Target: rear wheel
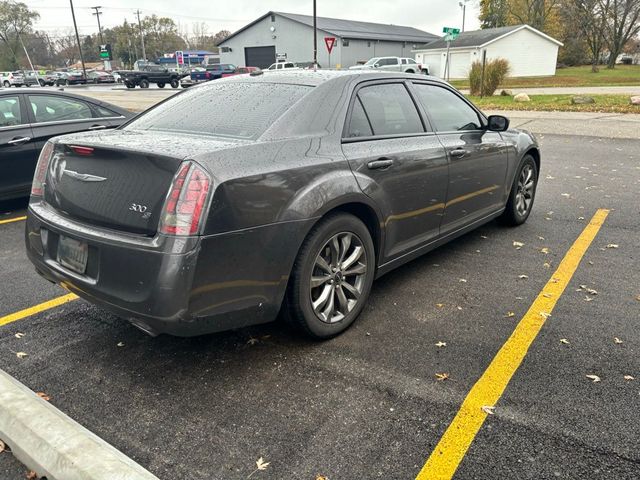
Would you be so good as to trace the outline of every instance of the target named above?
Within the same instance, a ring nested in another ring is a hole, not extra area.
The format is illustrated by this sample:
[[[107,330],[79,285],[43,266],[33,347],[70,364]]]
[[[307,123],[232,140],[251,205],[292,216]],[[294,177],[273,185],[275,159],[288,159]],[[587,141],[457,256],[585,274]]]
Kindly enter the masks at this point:
[[[143,89],[149,88],[149,81],[146,79],[141,79],[139,83],[140,88],[144,88]]]
[[[180,85],[178,79],[174,79],[176,78],[172,79],[171,78],[170,84],[173,89],[178,88]]]
[[[158,83],[157,84],[158,88],[163,88],[165,87],[165,83],[160,82]]]
[[[351,215],[342,213],[329,216],[314,227],[303,244],[293,267],[285,301],[285,312],[290,321],[314,338],[323,339],[332,337],[346,330],[354,321],[361,312],[368,298],[375,273],[375,253],[373,243],[367,227],[357,218]]]
[[[503,222],[509,225],[515,226],[523,224],[527,219],[533,206],[537,186],[538,174],[536,163],[532,156],[527,154],[523,158],[517,171],[505,211],[501,218]]]

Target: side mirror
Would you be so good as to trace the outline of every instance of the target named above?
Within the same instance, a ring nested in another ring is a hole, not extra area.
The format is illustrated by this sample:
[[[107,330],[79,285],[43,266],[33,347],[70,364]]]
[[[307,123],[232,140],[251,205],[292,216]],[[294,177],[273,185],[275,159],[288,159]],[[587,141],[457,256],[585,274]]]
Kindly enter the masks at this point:
[[[508,118],[500,115],[492,115],[488,117],[488,122],[487,129],[491,131],[495,131],[499,132],[506,131],[509,127],[509,123],[510,123]]]
[[[379,63],[375,63],[373,66],[375,67],[373,68],[379,68],[380,66],[380,64]]]

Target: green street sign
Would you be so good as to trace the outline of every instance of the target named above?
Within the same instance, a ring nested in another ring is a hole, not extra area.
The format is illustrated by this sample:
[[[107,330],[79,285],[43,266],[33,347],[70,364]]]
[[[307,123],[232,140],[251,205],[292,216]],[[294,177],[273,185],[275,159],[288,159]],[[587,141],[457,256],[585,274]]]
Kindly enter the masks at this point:
[[[443,27],[443,33],[448,34],[452,34],[456,35],[456,36],[460,34],[460,30],[459,28],[447,27]]]
[[[110,43],[105,45],[100,45],[99,52],[99,58],[103,60],[112,60],[112,52]]]
[[[460,35],[457,34],[449,33],[444,36],[444,40],[448,42],[450,42],[454,40]]]

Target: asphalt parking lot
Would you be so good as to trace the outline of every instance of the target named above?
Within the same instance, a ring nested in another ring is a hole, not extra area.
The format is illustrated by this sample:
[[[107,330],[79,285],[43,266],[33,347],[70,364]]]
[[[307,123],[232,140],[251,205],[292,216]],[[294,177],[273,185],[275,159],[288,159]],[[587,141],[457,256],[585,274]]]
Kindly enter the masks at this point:
[[[640,403],[640,201],[640,140],[556,135],[542,135],[543,162],[534,212],[524,226],[515,229],[489,224],[381,278],[375,284],[369,304],[356,324],[342,336],[323,343],[310,342],[280,322],[197,338],[149,337],[125,322],[79,299],[9,322],[9,315],[65,295],[63,290],[38,277],[24,255],[23,228],[24,201],[1,205],[0,223],[0,367],[33,390],[48,395],[51,403],[162,479],[294,479],[415,478],[432,455],[438,456],[439,442],[479,378],[487,389],[499,389],[500,379],[482,377],[532,305],[557,274],[556,268],[600,208],[610,210],[573,274],[567,274],[568,286],[559,298],[498,401],[492,405],[468,450],[463,451],[454,479],[516,478],[521,479],[640,479],[639,418]],[[26,470],[5,452],[0,455],[0,478],[24,478]],[[457,449],[467,433],[453,432]],[[258,458],[270,463],[264,470],[255,471]]]

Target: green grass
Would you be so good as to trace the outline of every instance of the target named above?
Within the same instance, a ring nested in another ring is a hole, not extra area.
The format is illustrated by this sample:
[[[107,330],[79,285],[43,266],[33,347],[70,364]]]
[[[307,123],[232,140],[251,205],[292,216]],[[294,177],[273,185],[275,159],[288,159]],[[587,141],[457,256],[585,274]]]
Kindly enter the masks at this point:
[[[600,71],[597,73],[591,73],[591,66],[570,67],[558,69],[555,76],[545,77],[506,78],[505,83],[498,88],[547,87],[596,86],[613,86],[640,85],[640,65],[616,65],[615,69],[608,70],[605,66],[600,66]],[[451,83],[458,88],[469,88],[469,82],[467,78],[460,80],[453,80]]]
[[[629,95],[612,95],[588,95],[596,100],[594,104],[576,105],[571,105],[571,99],[574,95],[530,95],[531,102],[515,102],[511,96],[500,96],[486,97],[482,98],[473,96],[468,96],[469,99],[482,110],[512,110],[545,111],[562,111],[616,113],[636,113],[640,114],[640,105],[630,105]]]

